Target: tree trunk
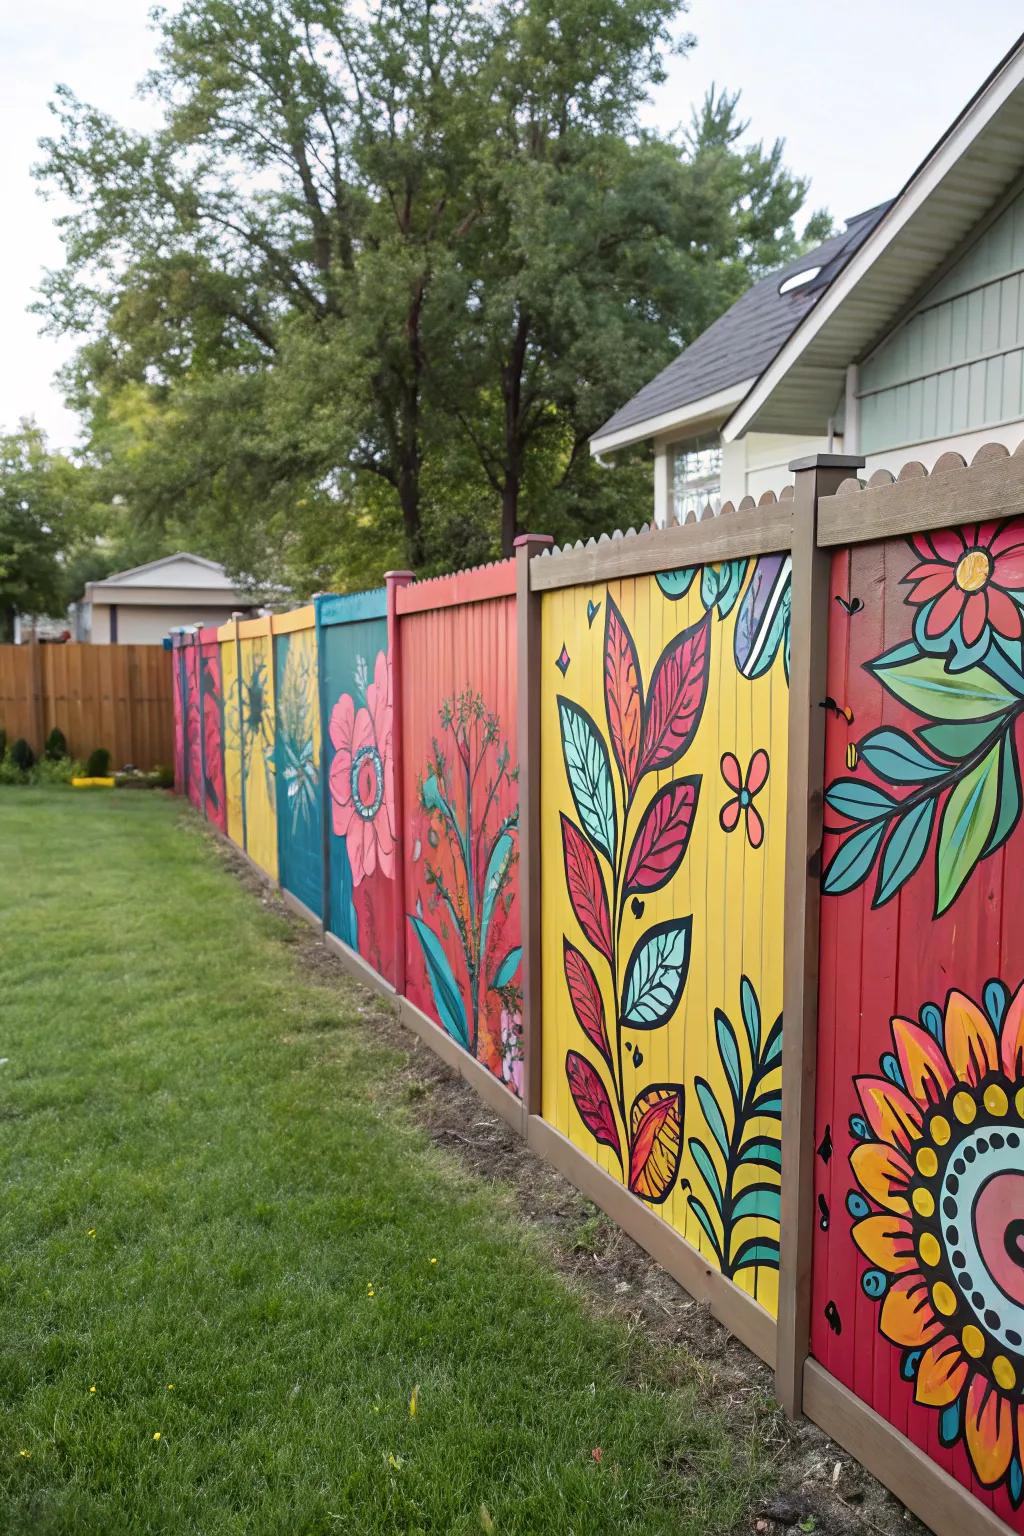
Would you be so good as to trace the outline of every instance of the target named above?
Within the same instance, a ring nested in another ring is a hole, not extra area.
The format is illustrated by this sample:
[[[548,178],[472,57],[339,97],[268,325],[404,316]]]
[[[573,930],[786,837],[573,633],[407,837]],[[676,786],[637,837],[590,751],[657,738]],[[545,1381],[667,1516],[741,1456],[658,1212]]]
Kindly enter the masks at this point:
[[[523,377],[531,318],[525,313],[520,313],[508,361],[502,370],[502,387],[504,403],[504,463],[501,534],[503,555],[507,557],[514,553],[514,541],[519,531],[518,507],[525,453],[523,401]]]
[[[12,605],[0,605],[0,643],[13,643],[15,630],[16,607]]]

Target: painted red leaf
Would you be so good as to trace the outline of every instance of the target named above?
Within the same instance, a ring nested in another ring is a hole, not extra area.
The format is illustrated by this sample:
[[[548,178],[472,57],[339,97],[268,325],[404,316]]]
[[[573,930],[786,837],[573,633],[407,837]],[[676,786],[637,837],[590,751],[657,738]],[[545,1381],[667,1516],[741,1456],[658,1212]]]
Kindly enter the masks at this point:
[[[671,781],[657,792],[646,811],[632,843],[626,866],[625,888],[626,894],[655,891],[666,885],[676,872],[685,853],[693,826],[701,780],[700,774]]]
[[[683,1145],[684,1090],[680,1084],[656,1084],[648,1087],[634,1100],[630,1113],[629,1189],[649,1203],[662,1203],[669,1197],[678,1175]]]
[[[609,908],[603,879],[596,855],[580,830],[564,813],[560,813],[564,860],[569,898],[574,912],[586,937],[610,961],[612,952]]]
[[[645,711],[644,742],[639,774],[671,766],[681,757],[688,747],[700,723],[708,687],[710,613],[704,619],[675,637],[663,651],[652,675],[650,692]]]
[[[610,1064],[611,1058],[602,993],[594,972],[586,958],[567,938],[563,937],[564,971],[573,1011],[584,1032]]]
[[[622,1161],[619,1136],[614,1113],[608,1092],[598,1072],[586,1058],[574,1051],[567,1051],[565,1068],[572,1098],[583,1122],[599,1142],[611,1147],[621,1165]]]
[[[632,791],[638,778],[643,728],[643,702],[639,662],[634,642],[619,610],[609,594],[606,604],[604,679],[606,709],[612,746],[628,787]]]

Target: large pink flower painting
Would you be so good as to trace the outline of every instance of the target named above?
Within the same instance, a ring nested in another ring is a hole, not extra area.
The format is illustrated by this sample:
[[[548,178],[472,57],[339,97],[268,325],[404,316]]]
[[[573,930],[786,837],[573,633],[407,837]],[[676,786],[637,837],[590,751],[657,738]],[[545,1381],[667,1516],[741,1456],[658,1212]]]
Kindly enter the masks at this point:
[[[366,703],[357,709],[349,693],[341,695],[331,714],[329,730],[334,753],[329,775],[333,831],[345,840],[355,888],[378,869],[387,879],[394,879],[394,799],[392,765],[392,713],[390,668],[385,652],[377,652],[373,682],[366,687]]]

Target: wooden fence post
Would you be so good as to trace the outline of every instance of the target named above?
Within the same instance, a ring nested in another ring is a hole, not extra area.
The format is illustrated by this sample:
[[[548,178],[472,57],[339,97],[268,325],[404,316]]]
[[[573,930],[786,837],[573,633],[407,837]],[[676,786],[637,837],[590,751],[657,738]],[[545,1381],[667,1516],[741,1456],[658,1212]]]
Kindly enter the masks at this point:
[[[553,542],[551,536],[526,534],[515,539],[517,650],[517,722],[519,778],[519,893],[522,954],[521,969],[523,1005],[522,1019],[524,1060],[523,1098],[526,1115],[541,1113],[541,1065],[542,975],[539,961],[541,938],[540,777],[541,690],[540,686],[541,596],[530,591],[530,559]]]
[[[44,688],[42,653],[34,626],[32,638],[28,646],[31,666],[30,671],[30,716],[32,721],[33,749],[40,758],[43,754],[45,739]]]
[[[410,571],[392,571],[385,573],[387,614],[388,661],[390,672],[392,712],[392,760],[395,851],[395,867],[393,916],[395,937],[395,993],[400,996],[404,995],[406,982],[406,938],[404,882],[405,868],[405,822],[403,784],[403,742],[402,669],[400,627],[397,610],[397,594],[399,589],[412,583],[415,575]]]
[[[804,1365],[809,1349],[811,1265],[813,1232],[813,1176],[819,953],[819,928],[825,717],[821,704],[826,694],[830,554],[817,545],[817,510],[819,498],[830,495],[865,462],[860,456],[819,454],[789,464],[795,476],[792,555],[790,695],[789,699],[782,1072],[782,1151],[779,1298],[776,1363],[776,1394],[789,1416],[801,1412]]]

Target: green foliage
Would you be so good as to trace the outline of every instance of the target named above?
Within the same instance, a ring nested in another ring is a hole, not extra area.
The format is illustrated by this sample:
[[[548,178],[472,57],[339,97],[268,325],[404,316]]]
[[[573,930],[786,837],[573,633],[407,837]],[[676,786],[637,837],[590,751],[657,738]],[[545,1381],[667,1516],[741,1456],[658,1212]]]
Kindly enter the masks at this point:
[[[23,773],[27,773],[35,765],[36,759],[35,753],[31,746],[25,738],[19,737],[13,743],[10,749],[9,756],[14,767]]]
[[[44,749],[44,757],[51,761],[58,761],[68,757],[67,741],[63,732],[55,726],[47,737]]]
[[[71,538],[81,490],[76,469],[67,458],[48,452],[44,434],[30,422],[24,422],[16,432],[0,436],[0,642],[12,641],[16,613],[60,613],[64,607],[61,560]]]
[[[136,136],[61,88],[39,178],[71,201],[60,219],[66,261],[46,278],[41,309],[53,331],[87,337],[66,377],[70,401],[85,414],[102,500],[157,542],[175,540],[220,559],[254,586],[286,582],[294,592],[369,584],[396,563],[428,572],[506,554],[521,527],[575,537],[644,521],[650,512],[650,464],[641,449],[610,472],[591,462],[587,440],[606,418],[765,270],[793,254],[805,184],[784,168],[781,145],[749,144],[734,94],[711,94],[678,140],[641,132],[637,112],[664,72],[665,51],[690,45],[676,30],[680,0],[502,0],[486,8],[467,0],[386,0],[356,9],[335,0],[190,0],[159,13],[160,65],[146,87],[163,109],[155,132]]]
[[[6,754],[7,748],[7,733],[4,728],[0,728],[0,759],[1,761]]]
[[[108,749],[102,748],[96,748],[89,755],[86,765],[86,777],[101,778],[109,776],[111,755]]]

